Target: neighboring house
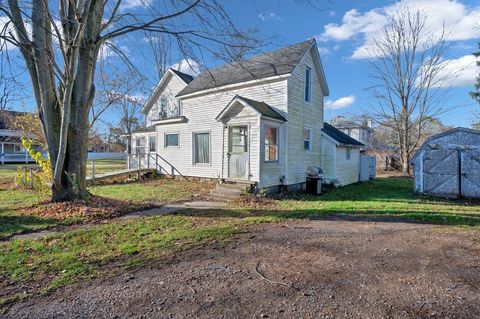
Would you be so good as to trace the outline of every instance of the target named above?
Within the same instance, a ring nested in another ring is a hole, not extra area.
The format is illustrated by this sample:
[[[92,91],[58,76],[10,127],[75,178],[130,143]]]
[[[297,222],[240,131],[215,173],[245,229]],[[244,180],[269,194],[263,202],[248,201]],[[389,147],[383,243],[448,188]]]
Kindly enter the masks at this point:
[[[26,113],[4,110],[0,110],[0,164],[11,163],[28,163],[33,161],[28,154],[21,142],[22,137],[26,137],[25,133],[16,129],[14,123],[16,117],[24,115]]]
[[[304,187],[308,167],[321,165],[322,158],[321,147],[324,110],[324,96],[328,96],[329,91],[315,40],[309,40],[237,63],[230,64],[204,72],[194,79],[183,73],[169,69],[141,111],[146,115],[148,132],[134,133],[135,147],[155,154],[155,164],[168,172],[173,171],[169,166],[174,166],[176,174],[208,178],[218,178],[236,182],[249,183],[261,188],[277,189],[281,184],[295,190]],[[154,147],[146,141],[146,136],[156,140]]]
[[[360,121],[350,120],[342,116],[338,116],[330,121],[330,124],[339,130],[363,144],[360,151],[365,151],[372,150],[373,146],[373,132],[372,123],[371,119],[366,118]]]
[[[360,174],[360,151],[364,144],[346,134],[328,123],[324,123],[322,131],[323,136],[321,145],[322,149],[321,167],[326,178],[335,181],[335,185],[342,186],[358,182]]]
[[[425,194],[443,197],[450,197],[457,198],[461,197],[470,198],[480,198],[480,131],[463,128],[456,128],[432,136],[426,140],[413,157],[411,162],[414,166],[413,170],[414,174],[414,186],[415,192]]]
[[[343,116],[338,116],[330,121],[331,125],[365,145],[359,150],[364,154],[375,157],[376,161],[376,169],[381,170],[393,170],[398,169],[399,159],[398,152],[395,148],[378,142],[375,137],[375,131],[372,125],[372,120],[366,116],[351,120]]]

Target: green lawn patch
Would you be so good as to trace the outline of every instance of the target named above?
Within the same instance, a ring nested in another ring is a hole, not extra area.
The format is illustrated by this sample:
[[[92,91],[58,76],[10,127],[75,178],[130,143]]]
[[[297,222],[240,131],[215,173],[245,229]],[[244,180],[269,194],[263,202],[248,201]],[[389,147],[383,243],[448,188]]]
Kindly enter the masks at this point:
[[[426,222],[438,224],[480,226],[480,206],[478,202],[463,200],[447,200],[418,196],[413,193],[413,179],[402,177],[388,177],[328,190],[320,196],[311,196],[303,194],[291,194],[280,199],[276,197],[264,200],[263,204],[254,200],[244,199],[234,205],[226,214],[233,217],[250,216],[272,216],[282,218],[320,218],[331,215],[341,215],[359,217],[368,217],[372,219],[391,218],[398,218],[408,221]],[[213,214],[218,216],[223,213],[217,211]]]
[[[159,178],[151,181],[90,187],[91,194],[105,198],[104,205],[97,200],[77,203],[71,205],[57,204],[48,204],[48,195],[17,187],[11,182],[0,183],[0,240],[19,234],[39,231],[56,227],[105,219],[154,206],[159,206],[169,202],[175,202],[187,200],[206,193],[211,188],[211,184],[189,181],[175,180]],[[112,211],[111,206],[118,212]]]
[[[16,297],[44,292],[75,282],[81,279],[87,279],[127,267],[141,264],[153,258],[160,258],[175,252],[214,241],[219,242],[226,240],[239,231],[243,225],[271,220],[263,218],[223,219],[207,220],[182,216],[162,216],[126,221],[118,221],[85,229],[58,234],[35,240],[22,240],[0,243],[0,299],[4,302],[14,300]]]

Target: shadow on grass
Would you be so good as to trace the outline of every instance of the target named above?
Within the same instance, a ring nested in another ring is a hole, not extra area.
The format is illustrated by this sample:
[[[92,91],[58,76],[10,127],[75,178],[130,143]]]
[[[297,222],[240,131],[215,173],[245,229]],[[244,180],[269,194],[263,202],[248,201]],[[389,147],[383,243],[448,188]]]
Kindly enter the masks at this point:
[[[366,211],[338,210],[340,209],[330,210],[307,210],[263,210],[249,211],[230,209],[211,209],[209,210],[187,210],[176,212],[175,215],[212,218],[253,218],[270,218],[283,220],[296,219],[325,220],[363,221],[370,222],[394,222],[405,223],[428,224],[463,226],[480,226],[480,215],[468,214],[428,213],[411,210],[412,211],[403,211],[394,213],[390,211],[375,211],[374,213]]]
[[[52,218],[40,218],[35,216],[23,215],[14,215],[4,216],[0,215],[0,241],[5,240],[14,235],[38,231],[46,229],[58,225],[59,220]]]

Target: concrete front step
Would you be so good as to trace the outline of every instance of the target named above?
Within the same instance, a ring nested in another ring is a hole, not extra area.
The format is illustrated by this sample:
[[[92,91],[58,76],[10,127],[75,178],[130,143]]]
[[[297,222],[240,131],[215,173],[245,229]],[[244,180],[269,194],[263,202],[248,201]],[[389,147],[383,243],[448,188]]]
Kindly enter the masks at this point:
[[[226,183],[219,183],[216,188],[212,190],[210,196],[207,198],[211,200],[222,201],[228,201],[234,199],[238,197],[247,189],[247,185],[243,183],[242,184]]]
[[[211,194],[213,194],[225,196],[236,197],[241,195],[242,193],[242,191],[237,189],[231,189],[217,188],[213,190],[212,189]]]

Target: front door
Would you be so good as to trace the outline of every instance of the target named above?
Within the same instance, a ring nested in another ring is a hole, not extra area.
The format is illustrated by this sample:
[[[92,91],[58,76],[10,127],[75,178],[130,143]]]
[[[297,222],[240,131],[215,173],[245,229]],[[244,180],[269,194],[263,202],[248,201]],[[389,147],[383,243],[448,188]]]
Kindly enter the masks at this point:
[[[228,150],[229,174],[229,178],[236,179],[249,179],[249,163],[248,126],[229,126],[229,145]]]

